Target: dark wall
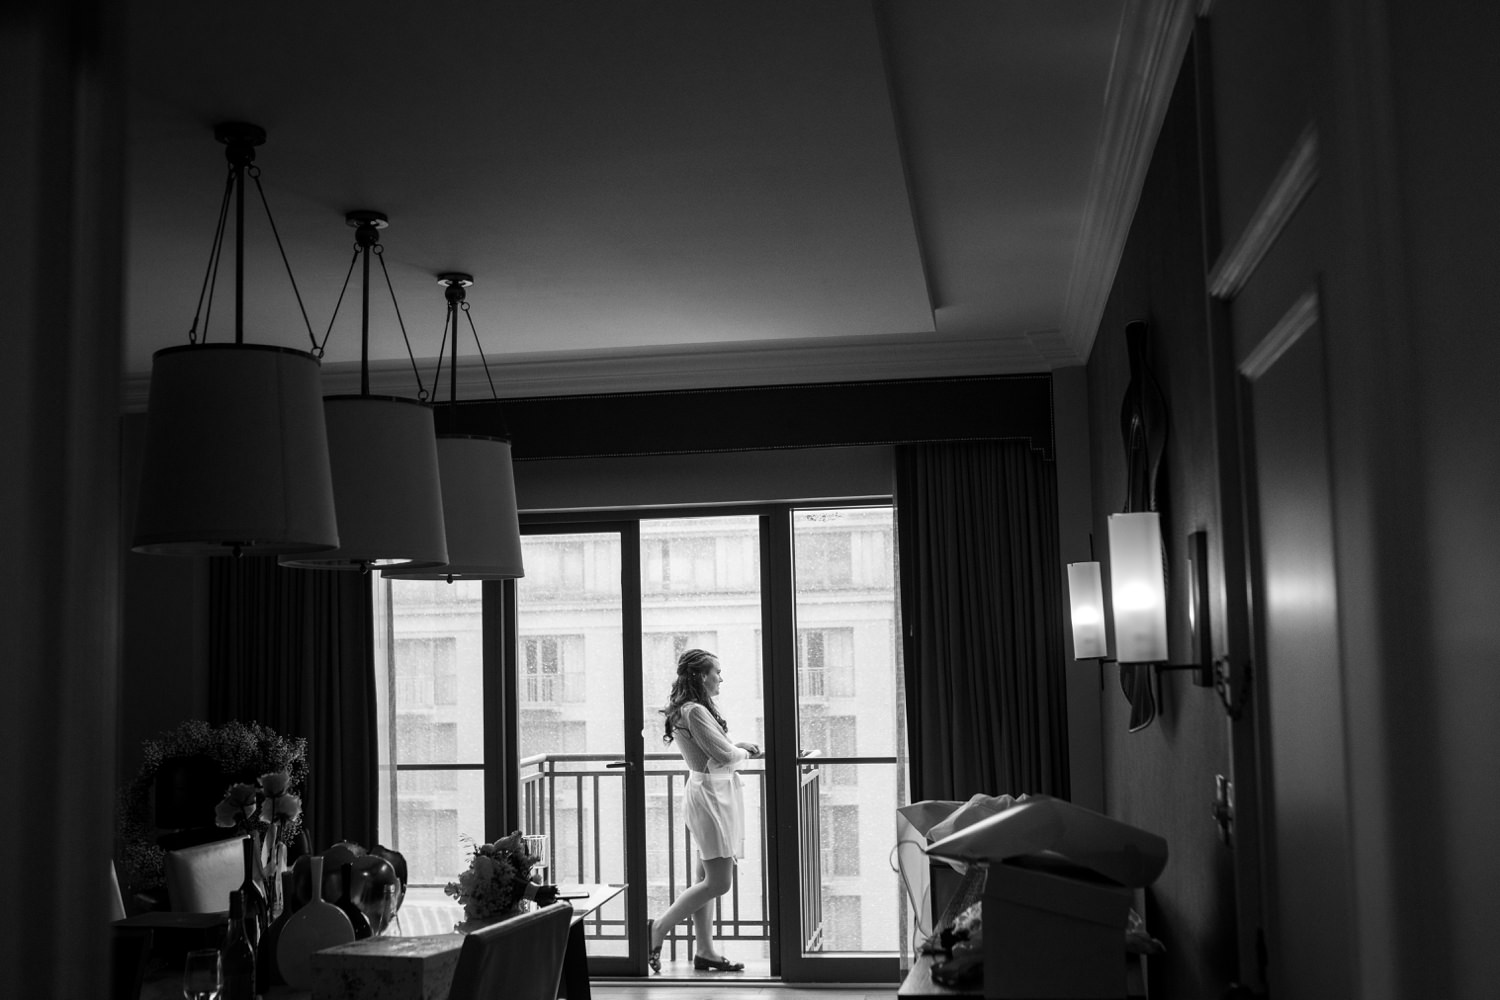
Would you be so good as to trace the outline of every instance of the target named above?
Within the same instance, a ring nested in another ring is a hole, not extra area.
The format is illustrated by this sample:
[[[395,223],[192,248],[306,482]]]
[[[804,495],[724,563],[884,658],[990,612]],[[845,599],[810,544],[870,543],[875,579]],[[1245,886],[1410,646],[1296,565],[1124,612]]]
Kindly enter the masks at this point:
[[[435,412],[439,430],[510,436],[516,461],[911,443],[930,441],[1027,439],[1049,460],[1053,459],[1052,377],[1040,374],[704,389],[464,401],[454,411],[440,405]]]
[[[1120,424],[1121,405],[1130,374],[1124,332],[1127,323],[1138,318],[1149,323],[1149,359],[1167,401],[1169,433],[1159,487],[1163,532],[1169,564],[1169,643],[1174,660],[1185,660],[1189,649],[1186,540],[1191,531],[1206,530],[1209,539],[1214,621],[1222,621],[1222,529],[1219,501],[1207,301],[1204,281],[1196,108],[1190,51],[1178,80],[1088,364],[1095,548],[1107,571],[1107,516],[1125,509],[1126,460]],[[1129,711],[1114,665],[1106,665],[1102,712],[1105,803],[1108,815],[1166,837],[1170,858],[1162,877],[1146,892],[1146,919],[1150,933],[1165,942],[1167,954],[1149,962],[1153,998],[1220,996],[1234,976],[1233,881],[1230,856],[1210,815],[1217,774],[1230,774],[1226,717],[1213,690],[1192,685],[1186,673],[1163,674],[1156,721],[1141,732],[1127,732]]]

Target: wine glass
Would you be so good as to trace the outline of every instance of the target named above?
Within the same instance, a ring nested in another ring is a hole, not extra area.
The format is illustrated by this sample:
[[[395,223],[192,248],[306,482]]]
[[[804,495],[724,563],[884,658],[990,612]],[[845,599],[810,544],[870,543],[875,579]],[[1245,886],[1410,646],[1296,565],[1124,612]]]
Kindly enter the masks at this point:
[[[537,859],[532,869],[532,880],[539,884],[546,884],[549,865],[548,852],[549,838],[545,835],[525,835],[522,840],[527,853]]]
[[[190,951],[187,955],[182,980],[182,989],[185,1000],[217,1000],[221,985],[220,952],[214,948]]]

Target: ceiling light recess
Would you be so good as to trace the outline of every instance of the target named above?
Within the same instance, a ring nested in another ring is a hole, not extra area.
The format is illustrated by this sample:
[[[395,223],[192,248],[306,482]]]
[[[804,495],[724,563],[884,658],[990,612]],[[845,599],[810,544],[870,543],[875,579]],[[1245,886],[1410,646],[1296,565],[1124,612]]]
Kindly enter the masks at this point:
[[[368,571],[372,567],[404,567],[428,569],[445,565],[448,560],[433,413],[418,380],[420,399],[369,394],[370,273],[372,256],[379,261],[394,306],[397,300],[383,260],[380,232],[389,222],[381,212],[357,211],[346,214],[346,222],[356,230],[354,253],[339,299],[341,303],[355,264],[362,260],[361,336],[361,392],[356,395],[332,395],[324,400],[335,504],[339,522],[340,544],[334,551],[281,558],[281,565],[301,569]],[[404,339],[406,335],[397,304],[395,311]],[[334,324],[331,318],[324,343]]]
[[[524,577],[524,573],[510,441],[508,435],[501,436],[446,433],[436,437],[449,560],[447,567],[435,571],[401,567],[382,574],[395,579],[448,580],[497,580]],[[452,335],[452,352],[449,370],[451,412],[457,417],[457,346],[460,310],[467,319],[488,378],[488,366],[471,317],[465,289],[473,284],[472,276],[456,272],[439,275],[439,284],[444,287],[447,310],[443,344]],[[443,352],[440,345],[438,371],[434,376],[434,394],[440,377]],[[455,418],[449,427],[458,426]]]
[[[217,125],[215,137],[225,145],[229,169],[213,244],[187,344],[156,351],[153,361],[133,550],[146,554],[201,555],[306,553],[330,549],[339,543],[322,406],[319,359],[311,353],[277,346],[244,343],[244,211],[246,175],[253,180],[269,220],[270,212],[254,161],[256,147],[265,142],[265,130],[242,122]],[[234,343],[207,343],[214,285],[221,257],[232,197],[234,206]],[[285,265],[287,255],[276,238]]]

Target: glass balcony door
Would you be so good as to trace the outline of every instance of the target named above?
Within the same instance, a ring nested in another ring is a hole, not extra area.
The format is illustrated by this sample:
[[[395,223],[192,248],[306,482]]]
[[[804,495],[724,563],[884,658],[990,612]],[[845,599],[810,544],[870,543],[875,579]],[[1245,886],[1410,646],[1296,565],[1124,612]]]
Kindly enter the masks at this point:
[[[788,720],[773,729],[768,770],[782,820],[776,840],[781,881],[779,966],[784,979],[799,982],[887,982],[897,980],[898,948],[909,919],[899,883],[889,865],[897,806],[906,804],[906,773],[896,753],[904,738],[894,557],[894,511],[888,506],[795,508],[772,520],[767,549],[771,576],[788,581],[771,603],[770,625],[776,718]]]
[[[761,556],[762,518],[753,514],[650,518],[640,522],[644,748],[646,757],[646,885],[650,914],[660,914],[695,878],[695,849],[684,825],[679,802],[687,771],[676,744],[664,742],[665,720],[660,710],[669,700],[679,656],[689,649],[704,649],[718,657],[723,681],[715,704],[729,725],[729,740],[766,745],[766,720],[763,668],[764,629]],[[746,965],[747,975],[772,974],[770,885],[765,841],[767,789],[762,762],[750,761],[739,769],[745,796],[745,856],[737,866],[732,890],[718,900],[714,912],[714,935],[726,953]],[[663,948],[664,975],[691,972],[694,947],[691,926],[685,922],[674,928]]]
[[[638,525],[632,523],[529,527],[522,538],[526,577],[515,582],[514,709],[520,824],[526,833],[547,836],[550,882],[627,884],[628,888],[587,918],[585,925],[591,975],[632,975],[643,960],[636,924],[644,923],[642,826],[640,648],[634,640],[640,629]]]

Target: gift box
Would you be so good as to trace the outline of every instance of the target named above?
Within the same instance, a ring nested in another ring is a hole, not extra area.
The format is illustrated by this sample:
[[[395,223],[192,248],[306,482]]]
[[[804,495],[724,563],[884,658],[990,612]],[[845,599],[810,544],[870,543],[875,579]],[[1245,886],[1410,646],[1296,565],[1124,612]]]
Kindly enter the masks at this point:
[[[984,997],[999,1000],[1019,998],[1111,998],[1117,1000],[1126,994],[1126,966],[1123,941],[1133,891],[1104,881],[1082,869],[1037,870],[1004,863],[990,866],[983,900]]]

